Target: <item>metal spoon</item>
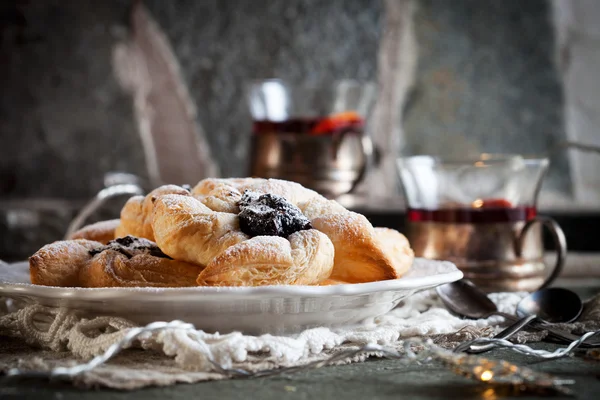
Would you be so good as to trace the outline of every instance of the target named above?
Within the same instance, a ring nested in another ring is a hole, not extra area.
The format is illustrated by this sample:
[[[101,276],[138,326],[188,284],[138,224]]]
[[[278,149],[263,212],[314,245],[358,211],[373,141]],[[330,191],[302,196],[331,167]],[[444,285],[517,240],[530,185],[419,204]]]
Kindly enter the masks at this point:
[[[517,316],[521,318],[495,336],[493,338],[505,339],[509,338],[522,330],[529,325],[537,321],[549,323],[566,323],[571,322],[577,319],[583,310],[583,304],[579,296],[575,293],[567,289],[561,288],[545,288],[531,294],[523,299],[518,303],[516,312]],[[458,346],[454,351],[461,351],[465,350],[470,353],[480,353],[494,348],[493,343],[479,346],[467,346],[466,350],[463,346]],[[546,327],[549,332],[551,331]]]
[[[521,324],[526,323],[521,327],[513,323],[518,319],[514,316],[506,313],[499,312],[496,305],[489,299],[486,293],[477,288],[473,283],[465,279],[436,287],[436,290],[441,300],[449,310],[460,316],[472,319],[482,319],[494,315],[502,316],[513,324],[496,335],[495,338],[504,339],[508,339],[529,323],[535,329],[548,331],[549,335],[556,339],[569,343],[579,338],[579,336],[553,328],[543,321],[546,318],[539,319],[534,316],[529,316],[529,320],[519,320]],[[545,289],[529,296],[521,301],[519,305],[523,304],[522,310],[531,309],[533,303],[538,304],[538,293],[545,293]],[[469,348],[469,352],[480,352],[493,348],[489,345],[478,348]],[[545,298],[539,304],[546,304],[549,300]],[[579,304],[581,304],[581,301],[576,294]],[[586,347],[585,342],[581,347]],[[551,301],[555,301],[554,295]],[[526,314],[520,314],[521,318]],[[564,302],[559,299],[559,303]]]
[[[478,288],[470,281],[466,279],[462,279],[457,281],[439,286],[435,290],[444,304],[448,309],[457,315],[471,319],[483,319],[493,315],[500,315],[514,321],[514,316],[499,312],[496,304],[491,301],[486,294]]]
[[[583,303],[579,296],[574,292],[567,289],[554,287],[552,288],[545,288],[537,291],[531,294],[520,301],[517,306],[516,313],[518,317],[523,318],[532,315],[537,315],[538,318],[549,323],[564,323],[571,322],[579,317],[583,309]]]
[[[549,323],[568,323],[577,319],[583,310],[583,305],[582,301],[578,295],[570,290],[562,288],[543,288],[531,294],[520,301],[517,306],[516,313],[521,319],[505,330],[514,330],[514,334],[518,332],[531,323],[537,320]]]

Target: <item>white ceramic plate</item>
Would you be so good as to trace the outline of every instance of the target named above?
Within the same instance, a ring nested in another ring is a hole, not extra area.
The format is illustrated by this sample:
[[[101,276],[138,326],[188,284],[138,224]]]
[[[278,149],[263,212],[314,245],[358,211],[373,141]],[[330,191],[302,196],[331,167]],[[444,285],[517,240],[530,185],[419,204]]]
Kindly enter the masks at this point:
[[[316,326],[333,327],[356,324],[367,318],[384,314],[396,306],[399,302],[417,292],[461,279],[463,275],[453,263],[416,259],[410,270],[400,279],[368,283],[324,286],[207,287],[183,288],[68,288],[37,286],[30,283],[27,263],[20,263],[0,265],[0,295],[25,302],[74,309],[89,316],[98,315],[120,316],[140,324],[178,319],[194,324],[196,328],[211,332],[241,331],[250,334],[270,333],[275,334],[292,333]]]

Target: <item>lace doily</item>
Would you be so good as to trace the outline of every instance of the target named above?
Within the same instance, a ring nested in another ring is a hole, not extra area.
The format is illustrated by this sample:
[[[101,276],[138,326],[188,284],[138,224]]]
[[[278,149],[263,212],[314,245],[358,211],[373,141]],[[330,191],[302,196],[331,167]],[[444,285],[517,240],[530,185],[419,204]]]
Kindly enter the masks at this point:
[[[358,327],[337,329],[319,328],[310,329],[293,336],[248,336],[238,332],[226,334],[209,334],[198,330],[190,332],[178,329],[167,329],[141,336],[131,344],[130,348],[105,364],[77,376],[74,382],[86,386],[104,386],[122,389],[133,389],[151,385],[168,385],[180,382],[195,382],[204,380],[223,379],[223,375],[216,372],[210,359],[228,368],[241,368],[251,371],[300,365],[325,359],[336,353],[371,343],[400,348],[403,339],[411,337],[431,337],[440,347],[451,348],[460,342],[493,335],[503,319],[497,316],[482,320],[463,320],[452,315],[442,305],[433,290],[414,295],[397,308],[382,316],[368,320]],[[0,336],[5,336],[0,354],[0,370],[6,371],[12,368],[47,370],[59,366],[72,366],[102,353],[113,344],[120,341],[135,325],[129,321],[114,317],[80,318],[71,310],[50,308],[39,305],[13,306],[9,306],[0,317]],[[600,299],[596,298],[586,305],[586,311],[578,323],[563,327],[572,332],[600,329]],[[512,313],[523,294],[517,293],[490,294],[500,311]],[[545,332],[518,335],[517,341],[523,342],[542,339]],[[361,355],[338,363],[360,362],[369,356]]]

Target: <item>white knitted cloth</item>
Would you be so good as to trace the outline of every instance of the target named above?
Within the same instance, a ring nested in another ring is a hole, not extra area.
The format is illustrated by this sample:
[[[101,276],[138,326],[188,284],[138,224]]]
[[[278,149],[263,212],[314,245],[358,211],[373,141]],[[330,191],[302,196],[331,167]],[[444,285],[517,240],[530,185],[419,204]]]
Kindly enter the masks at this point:
[[[239,333],[210,334],[200,331],[188,332],[178,329],[167,329],[143,336],[132,344],[131,348],[108,363],[77,377],[76,382],[87,386],[98,385],[126,389],[223,378],[209,361],[209,357],[225,367],[233,367],[251,370],[299,365],[326,358],[337,352],[370,343],[399,347],[403,338],[419,336],[433,337],[437,344],[452,348],[456,343],[495,333],[501,317],[491,317],[485,320],[464,320],[451,315],[442,305],[433,290],[413,295],[395,309],[382,316],[368,320],[358,327],[334,329],[314,328],[292,336],[250,336]],[[123,338],[135,325],[129,321],[113,317],[99,317],[92,319],[79,319],[72,311],[35,305],[20,306],[9,299],[4,311],[0,313],[0,337],[4,343],[0,352],[0,371],[16,367],[24,369],[47,370],[53,367],[74,365],[104,352],[109,346]],[[523,294],[516,292],[490,295],[501,311],[512,313]],[[362,361],[365,356],[343,362]]]

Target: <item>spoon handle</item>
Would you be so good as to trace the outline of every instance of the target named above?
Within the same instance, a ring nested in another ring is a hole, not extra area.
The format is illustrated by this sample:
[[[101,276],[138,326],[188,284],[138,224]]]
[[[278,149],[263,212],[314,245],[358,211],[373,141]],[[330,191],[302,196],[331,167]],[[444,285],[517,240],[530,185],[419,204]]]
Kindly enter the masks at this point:
[[[530,315],[522,318],[506,328],[493,337],[500,339],[507,339],[511,337],[523,329],[538,317],[535,315]]]
[[[540,320],[535,315],[531,315],[518,320],[513,317],[511,319],[514,323],[509,326],[494,336],[495,339],[508,339],[529,325],[533,328],[540,330],[545,330],[548,332],[548,336],[558,340],[564,343],[570,343],[580,338],[579,336],[560,330],[552,328],[546,323]],[[471,354],[479,354],[490,350],[494,348],[494,344],[471,345],[467,342],[457,346],[454,350],[454,352],[465,352]],[[582,343],[579,347],[582,348],[596,348],[600,347],[600,341],[592,341],[591,338]]]
[[[539,331],[544,330],[548,332],[548,337],[556,340],[562,343],[570,343],[580,338],[580,336],[557,328],[550,324],[539,319],[536,319],[530,322],[530,328]],[[600,341],[596,339],[590,338],[582,343],[581,348],[595,348],[600,347]],[[492,314],[504,317],[507,322],[514,323],[520,319],[510,314],[499,312],[497,312]],[[510,329],[510,325],[509,327],[504,330]]]
[[[535,315],[531,315],[518,320],[497,334],[492,338],[496,339],[508,339],[524,328],[537,318]],[[466,352],[472,354],[476,354],[484,352],[490,350],[495,346],[492,344],[486,344],[484,345],[472,345],[465,349]]]
[[[580,335],[576,335],[562,330],[557,329],[553,327],[549,324],[539,320],[531,322],[532,327],[538,330],[546,330],[548,333],[548,338],[552,338],[559,342],[566,343],[570,343],[580,338]],[[596,348],[600,347],[600,341],[594,337],[590,337],[582,343],[579,347],[582,348]]]

